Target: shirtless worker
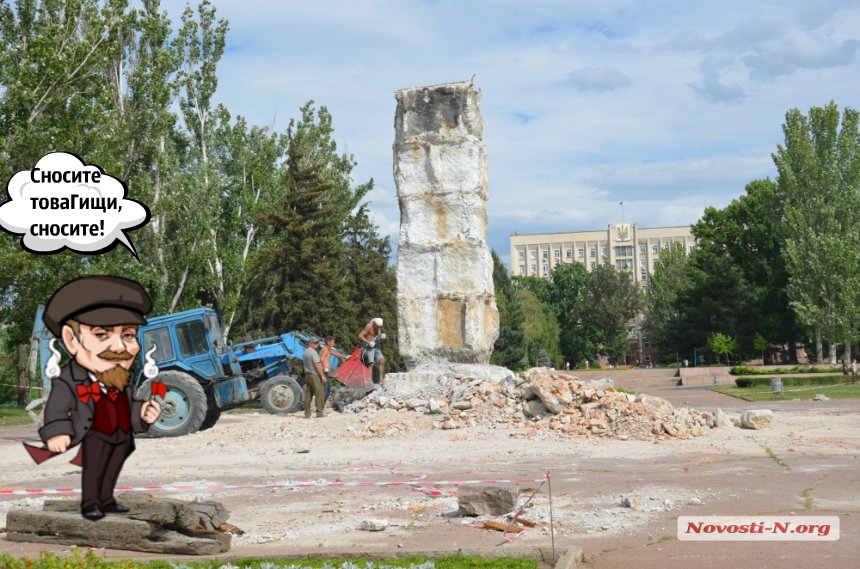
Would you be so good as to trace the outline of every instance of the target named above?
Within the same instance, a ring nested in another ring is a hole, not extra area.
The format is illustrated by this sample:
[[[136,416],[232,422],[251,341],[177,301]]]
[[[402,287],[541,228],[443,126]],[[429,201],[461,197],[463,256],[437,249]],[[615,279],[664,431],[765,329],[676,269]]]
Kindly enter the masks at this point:
[[[369,322],[358,335],[358,339],[362,342],[362,360],[365,365],[371,368],[371,376],[374,384],[381,384],[384,377],[384,369],[385,359],[378,344],[380,340],[385,337],[380,331],[384,320],[380,317],[376,317]]]

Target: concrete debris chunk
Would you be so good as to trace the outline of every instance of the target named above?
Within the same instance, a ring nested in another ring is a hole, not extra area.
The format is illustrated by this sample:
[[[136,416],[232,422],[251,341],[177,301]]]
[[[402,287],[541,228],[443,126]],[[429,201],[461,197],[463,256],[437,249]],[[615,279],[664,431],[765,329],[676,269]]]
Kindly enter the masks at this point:
[[[7,540],[12,541],[84,546],[165,554],[214,555],[229,551],[232,534],[240,534],[241,530],[225,522],[229,514],[219,502],[191,502],[130,493],[122,495],[122,503],[131,509],[128,514],[112,514],[96,522],[85,519],[80,515],[80,502],[76,500],[48,500],[41,511],[11,510],[7,518],[8,531]]]
[[[462,485],[458,491],[458,503],[460,514],[468,516],[502,515],[514,510],[519,496],[519,487],[512,484],[470,485]]]
[[[376,532],[385,530],[388,526],[388,520],[380,520],[368,519],[361,521],[358,527],[359,530]]]
[[[619,440],[656,440],[673,438],[684,439],[703,436],[714,428],[740,424],[740,419],[720,411],[702,411],[675,407],[665,399],[641,393],[635,395],[616,391],[610,379],[583,381],[570,374],[547,368],[534,368],[521,373],[515,378],[484,375],[477,368],[471,373],[440,373],[431,388],[400,394],[386,386],[347,406],[344,411],[370,413],[382,409],[403,409],[440,414],[439,420],[433,422],[433,428],[449,430],[503,424],[521,427],[522,431],[513,435],[531,438],[544,436],[613,438]],[[406,428],[402,424],[394,428],[370,420],[358,435],[365,437],[377,437]]]
[[[772,411],[765,409],[760,410],[752,410],[744,411],[741,416],[741,426],[745,428],[758,430],[769,427],[773,425],[774,419]]]
[[[634,495],[622,496],[621,499],[621,506],[629,509],[638,510],[640,507],[640,500],[638,495],[632,494]]]

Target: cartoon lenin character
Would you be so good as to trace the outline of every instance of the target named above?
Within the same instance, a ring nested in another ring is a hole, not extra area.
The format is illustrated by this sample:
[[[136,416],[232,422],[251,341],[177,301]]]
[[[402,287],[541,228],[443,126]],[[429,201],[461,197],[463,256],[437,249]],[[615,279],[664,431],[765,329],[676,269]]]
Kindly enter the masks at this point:
[[[134,401],[129,383],[130,368],[140,350],[137,335],[139,325],[146,324],[144,316],[153,307],[149,296],[139,284],[127,279],[109,276],[90,276],[71,281],[56,291],[47,304],[43,318],[48,329],[61,340],[73,359],[52,382],[50,394],[45,407],[45,425],[38,431],[49,452],[41,460],[80,444],[79,459],[83,462],[81,516],[93,521],[103,518],[106,513],[125,513],[129,508],[117,503],[114,490],[125,460],[134,449],[133,432],[145,432],[162,411],[157,401]]]

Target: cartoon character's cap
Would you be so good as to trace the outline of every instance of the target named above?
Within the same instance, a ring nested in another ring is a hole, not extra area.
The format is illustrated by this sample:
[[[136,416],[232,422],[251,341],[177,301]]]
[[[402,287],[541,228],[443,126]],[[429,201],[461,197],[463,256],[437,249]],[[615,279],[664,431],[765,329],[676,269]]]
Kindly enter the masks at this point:
[[[77,279],[68,283],[55,292],[46,305],[43,320],[50,331],[57,337],[61,336],[62,327],[67,320],[72,319],[89,326],[103,326],[108,327],[129,324],[145,325],[147,322],[143,315],[152,309],[152,301],[141,285],[134,281],[120,277],[106,276],[91,276]]]

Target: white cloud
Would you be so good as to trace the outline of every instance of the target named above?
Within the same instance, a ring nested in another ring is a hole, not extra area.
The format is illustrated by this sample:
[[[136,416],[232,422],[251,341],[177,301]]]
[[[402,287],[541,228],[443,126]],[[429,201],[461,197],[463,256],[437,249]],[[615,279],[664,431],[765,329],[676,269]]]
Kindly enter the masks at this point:
[[[577,90],[584,91],[610,91],[622,88],[631,84],[631,79],[626,75],[616,69],[603,67],[587,67],[571,72],[568,76],[568,80]]]

